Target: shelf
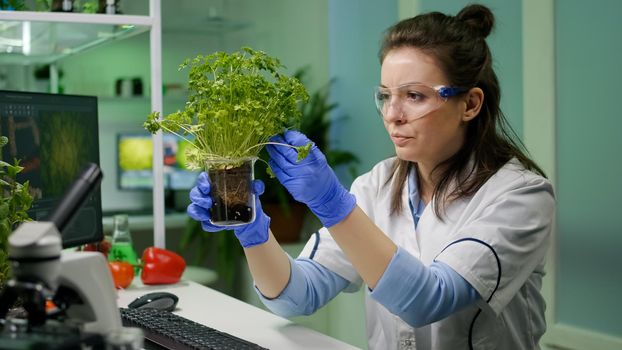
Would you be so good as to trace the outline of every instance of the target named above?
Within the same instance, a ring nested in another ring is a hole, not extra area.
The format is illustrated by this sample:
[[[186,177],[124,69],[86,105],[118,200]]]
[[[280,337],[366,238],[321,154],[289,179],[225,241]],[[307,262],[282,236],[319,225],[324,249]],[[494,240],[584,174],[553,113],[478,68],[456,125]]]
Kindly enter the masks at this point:
[[[130,230],[153,230],[154,224],[153,215],[129,215],[129,220]],[[186,213],[174,213],[165,215],[165,223],[167,229],[180,229],[185,227],[188,221],[188,217]],[[111,232],[113,228],[113,216],[103,216],[103,227],[105,232]]]
[[[14,65],[48,64],[62,58],[102,44],[109,41],[127,38],[148,31],[150,25],[142,25],[132,24],[129,17],[133,18],[138,16],[66,14],[30,13],[37,16],[28,20],[20,20],[21,16],[15,16],[22,13],[13,13],[5,11],[0,11],[0,63]],[[64,19],[75,17],[86,19],[96,17],[114,17],[115,22],[121,22],[126,18],[130,24],[101,23],[84,25],[86,24],[78,22],[71,22],[67,23],[55,21],[59,16]]]
[[[19,11],[8,11],[0,10],[0,43],[5,49],[0,51],[0,64],[14,63],[24,65],[52,63],[59,59],[116,39],[126,38],[144,32],[149,32],[150,73],[151,93],[150,91],[151,111],[162,111],[162,69],[161,46],[162,42],[161,23],[161,0],[149,0],[149,16],[70,13]],[[164,171],[162,162],[153,162],[154,181],[153,188],[153,228],[154,246],[165,248],[165,219],[163,175]],[[160,160],[163,156],[163,137],[161,132],[153,136],[153,157]],[[58,84],[58,70],[51,64],[50,77],[54,92]]]

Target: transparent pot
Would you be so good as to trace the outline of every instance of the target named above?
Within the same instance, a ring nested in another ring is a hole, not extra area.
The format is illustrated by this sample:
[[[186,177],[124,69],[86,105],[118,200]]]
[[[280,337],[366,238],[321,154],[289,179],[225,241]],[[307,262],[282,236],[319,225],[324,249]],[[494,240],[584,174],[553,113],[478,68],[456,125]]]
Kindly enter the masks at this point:
[[[209,178],[211,186],[210,192],[213,203],[211,210],[211,223],[215,225],[231,227],[252,223],[255,219],[255,197],[252,191],[252,183],[254,179],[254,164],[257,159],[256,157],[246,157],[248,158],[212,160],[206,161],[206,172]]]

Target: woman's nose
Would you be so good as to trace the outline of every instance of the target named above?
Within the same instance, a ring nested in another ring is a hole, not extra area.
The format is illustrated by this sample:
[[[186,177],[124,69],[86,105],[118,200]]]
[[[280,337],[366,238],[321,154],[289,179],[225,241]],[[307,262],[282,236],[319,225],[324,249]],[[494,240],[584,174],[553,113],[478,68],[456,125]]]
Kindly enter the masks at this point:
[[[404,114],[400,104],[395,102],[396,101],[390,101],[392,102],[388,103],[385,109],[385,113],[383,113],[383,118],[384,118],[386,122],[396,122],[400,123],[404,121]]]

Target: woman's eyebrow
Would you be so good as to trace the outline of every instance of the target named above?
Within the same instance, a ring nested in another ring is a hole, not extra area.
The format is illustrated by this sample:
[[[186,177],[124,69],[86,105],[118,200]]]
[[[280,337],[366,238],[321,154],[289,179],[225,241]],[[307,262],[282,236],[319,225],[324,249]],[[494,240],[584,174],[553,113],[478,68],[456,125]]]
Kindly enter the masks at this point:
[[[409,85],[417,84],[418,85],[425,85],[425,84],[419,81],[413,81],[411,82],[407,82],[400,85],[397,87],[403,87]]]
[[[399,88],[410,85],[416,85],[414,84],[421,85],[425,85],[424,83],[417,81],[413,81],[411,82],[407,82],[394,87],[392,88]],[[378,85],[383,88],[387,88],[392,89],[383,84]]]

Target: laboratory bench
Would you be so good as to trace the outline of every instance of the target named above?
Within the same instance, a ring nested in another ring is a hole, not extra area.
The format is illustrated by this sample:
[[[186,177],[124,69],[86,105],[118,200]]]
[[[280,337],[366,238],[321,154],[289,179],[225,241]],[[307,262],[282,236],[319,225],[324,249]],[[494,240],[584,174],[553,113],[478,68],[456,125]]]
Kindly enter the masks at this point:
[[[187,280],[171,285],[149,286],[143,284],[137,277],[129,288],[118,291],[118,297],[117,302],[119,307],[126,307],[130,302],[143,295],[151,292],[164,291],[175,294],[179,299],[177,306],[174,313],[191,320],[269,349],[319,349],[352,350],[358,348],[263,310],[205,286]]]

